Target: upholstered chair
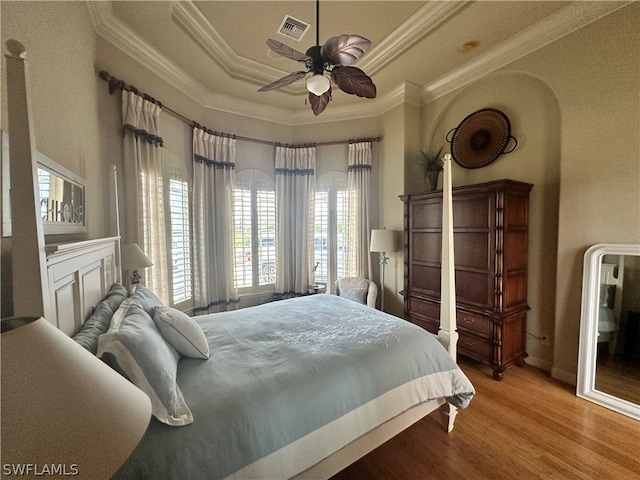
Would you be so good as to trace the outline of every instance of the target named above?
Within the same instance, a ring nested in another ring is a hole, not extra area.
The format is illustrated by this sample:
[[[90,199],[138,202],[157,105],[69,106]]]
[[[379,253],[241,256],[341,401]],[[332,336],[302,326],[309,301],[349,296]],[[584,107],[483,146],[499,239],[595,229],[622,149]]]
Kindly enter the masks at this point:
[[[364,304],[375,309],[378,290],[377,284],[367,279],[360,277],[344,277],[336,282],[336,293],[340,296],[359,303]]]

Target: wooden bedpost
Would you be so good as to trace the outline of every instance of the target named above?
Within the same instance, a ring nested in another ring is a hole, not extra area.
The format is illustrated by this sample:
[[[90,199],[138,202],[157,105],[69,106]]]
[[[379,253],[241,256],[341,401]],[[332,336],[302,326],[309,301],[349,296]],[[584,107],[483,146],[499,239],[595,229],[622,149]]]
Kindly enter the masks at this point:
[[[28,88],[28,71],[25,61],[26,51],[24,46],[16,40],[7,40],[6,46],[9,53],[5,54],[6,62],[8,119],[9,131],[9,158],[10,166],[12,241],[13,316],[35,316],[48,317],[50,305],[43,226],[39,210],[39,196],[37,180],[37,163],[35,157],[35,143],[32,131],[31,112]]]
[[[458,338],[456,319],[456,301],[455,278],[454,250],[453,227],[452,194],[451,163],[452,157],[450,153],[444,154],[443,199],[442,226],[441,285],[440,328],[438,334],[439,339],[447,348],[454,360],[457,356],[456,346]]]

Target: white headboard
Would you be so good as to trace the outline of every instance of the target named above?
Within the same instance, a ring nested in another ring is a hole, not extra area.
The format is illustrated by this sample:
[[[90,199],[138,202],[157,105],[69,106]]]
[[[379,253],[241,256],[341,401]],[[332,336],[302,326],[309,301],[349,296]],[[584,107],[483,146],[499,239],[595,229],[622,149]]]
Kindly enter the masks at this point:
[[[112,284],[120,281],[117,257],[119,237],[109,237],[100,239],[46,246],[47,256],[47,273],[49,297],[49,311],[47,319],[68,335],[74,335],[87,318],[96,304],[105,297]]]

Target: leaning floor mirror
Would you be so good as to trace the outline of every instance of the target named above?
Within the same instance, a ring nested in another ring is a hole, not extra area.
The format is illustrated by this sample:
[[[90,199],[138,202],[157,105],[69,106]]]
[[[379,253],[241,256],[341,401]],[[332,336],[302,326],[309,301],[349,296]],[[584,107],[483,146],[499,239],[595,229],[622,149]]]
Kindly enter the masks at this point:
[[[584,262],[580,338],[578,366],[577,395],[581,397],[636,419],[640,420],[640,244],[596,244],[585,252]]]

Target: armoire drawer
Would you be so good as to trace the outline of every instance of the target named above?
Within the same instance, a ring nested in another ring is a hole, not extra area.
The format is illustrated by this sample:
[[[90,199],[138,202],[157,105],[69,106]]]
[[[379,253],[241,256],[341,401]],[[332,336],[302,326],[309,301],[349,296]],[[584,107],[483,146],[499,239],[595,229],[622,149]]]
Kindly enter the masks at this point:
[[[493,359],[493,344],[491,341],[485,340],[475,336],[466,334],[462,332],[459,332],[459,338],[457,346],[458,349],[470,355],[468,356],[474,357],[491,362]]]
[[[493,328],[494,322],[492,318],[480,315],[458,310],[456,316],[458,329],[462,331],[469,331],[486,338],[491,339],[493,338]]]
[[[439,322],[431,321],[427,319],[424,319],[418,316],[409,314],[407,320],[424,329],[432,333],[437,335],[439,328]]]
[[[409,298],[409,311],[416,314],[436,320],[436,322],[439,322],[440,314],[440,309],[439,305],[435,304],[425,301],[414,298]]]

